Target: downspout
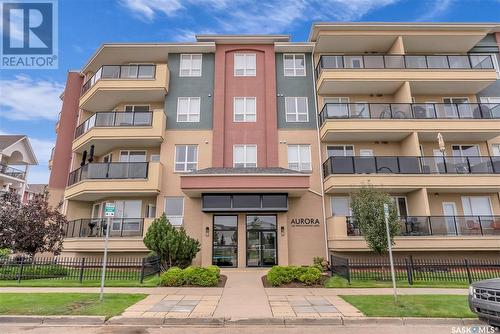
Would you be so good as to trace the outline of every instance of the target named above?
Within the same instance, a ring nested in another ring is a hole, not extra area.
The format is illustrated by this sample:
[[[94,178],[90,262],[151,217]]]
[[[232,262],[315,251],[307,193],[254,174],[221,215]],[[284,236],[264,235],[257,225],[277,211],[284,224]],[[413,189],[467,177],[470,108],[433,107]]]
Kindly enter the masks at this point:
[[[316,83],[316,78],[314,62],[315,43],[311,55],[311,69],[314,92],[315,116],[315,125],[317,137],[318,151],[319,168],[320,182],[321,190],[322,210],[324,225],[325,251],[325,260],[329,261],[328,233],[327,229],[326,212],[325,206],[324,185],[323,169],[322,166],[321,143],[319,131],[319,121],[318,117],[319,113],[318,106],[317,90]]]

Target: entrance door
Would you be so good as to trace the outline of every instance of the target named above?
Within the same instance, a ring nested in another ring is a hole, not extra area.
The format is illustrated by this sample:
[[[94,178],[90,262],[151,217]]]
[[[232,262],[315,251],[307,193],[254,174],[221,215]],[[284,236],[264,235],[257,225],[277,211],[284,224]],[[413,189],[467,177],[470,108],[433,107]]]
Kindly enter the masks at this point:
[[[247,235],[247,267],[262,267],[277,265],[277,235],[276,231],[277,221],[277,217],[273,215],[258,216],[250,215],[246,217]]]
[[[456,206],[454,202],[444,202],[442,203],[444,219],[446,230],[448,235],[456,235],[457,231],[455,223],[456,210]]]
[[[213,217],[213,241],[212,260],[212,264],[222,267],[237,267],[237,254],[238,250],[237,245],[238,240],[237,235],[237,223],[238,217],[234,215],[229,216],[217,215]]]

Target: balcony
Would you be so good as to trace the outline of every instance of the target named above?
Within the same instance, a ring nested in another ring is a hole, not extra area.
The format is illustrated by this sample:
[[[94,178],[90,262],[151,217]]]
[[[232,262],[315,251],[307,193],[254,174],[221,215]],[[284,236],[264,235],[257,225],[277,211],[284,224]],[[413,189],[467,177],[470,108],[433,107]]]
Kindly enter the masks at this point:
[[[157,162],[113,162],[111,163],[91,163],[83,166],[71,172],[68,179],[68,186],[65,192],[66,199],[89,201],[99,200],[106,197],[113,196],[147,196],[145,195],[155,196],[159,193],[161,181],[161,163]]]
[[[89,219],[80,219],[69,221],[65,231],[65,238],[100,238],[105,237],[107,226],[107,218],[91,218]],[[142,237],[144,229],[144,218],[112,218],[111,220],[110,232],[109,237]]]
[[[0,174],[2,174],[11,178],[25,180],[26,176],[26,175],[25,171],[20,170],[2,163],[0,163]]]
[[[77,153],[82,153],[89,145],[94,144],[96,150],[94,154],[99,155],[103,154],[117,146],[124,148],[136,146],[139,140],[142,146],[147,147],[159,145],[163,140],[166,121],[165,113],[161,110],[156,111],[134,112],[97,112],[79,125],[76,129],[73,144],[73,151]]]
[[[162,101],[167,92],[169,77],[168,68],[166,64],[158,64],[156,65],[105,65],[98,69],[94,75],[82,86],[82,92],[79,105],[81,109],[92,111],[110,109],[116,105],[124,101],[133,101],[136,103],[146,103],[156,101]]]
[[[319,94],[394,94],[404,81],[409,81],[413,94],[475,94],[496,80],[496,73],[491,55],[409,55],[379,54],[377,55],[325,55],[321,56],[316,68],[316,76]]]
[[[459,189],[463,191],[490,192],[497,192],[500,185],[500,179],[497,174],[500,174],[500,157],[481,156],[473,157],[453,157],[387,156],[367,157],[339,156],[337,157],[329,157],[323,164],[325,192],[334,193],[350,192],[352,188],[368,184],[375,185],[388,191],[396,191],[409,192],[424,187],[438,191],[447,192]]]

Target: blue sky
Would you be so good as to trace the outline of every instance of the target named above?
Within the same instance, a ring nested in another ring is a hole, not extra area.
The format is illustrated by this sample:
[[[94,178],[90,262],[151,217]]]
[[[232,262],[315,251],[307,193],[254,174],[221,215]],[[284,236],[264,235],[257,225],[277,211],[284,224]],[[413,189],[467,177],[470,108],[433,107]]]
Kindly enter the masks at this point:
[[[283,1],[203,0],[59,0],[59,68],[55,70],[3,70],[0,74],[0,134],[29,134],[40,164],[30,170],[29,183],[47,183],[49,174],[47,164],[56,136],[54,128],[60,109],[59,95],[63,90],[67,71],[81,68],[100,44],[107,42],[152,42],[193,41],[196,33],[246,34],[251,33],[282,33],[291,35],[293,41],[307,41],[311,23],[319,21],[399,21],[442,22],[446,21],[465,22],[500,22],[500,0],[287,0]]]

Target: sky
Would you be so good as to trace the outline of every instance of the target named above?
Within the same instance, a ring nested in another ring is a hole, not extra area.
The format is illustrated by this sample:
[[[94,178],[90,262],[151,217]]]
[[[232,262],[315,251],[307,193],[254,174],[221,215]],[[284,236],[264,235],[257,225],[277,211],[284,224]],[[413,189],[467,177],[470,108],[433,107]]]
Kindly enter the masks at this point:
[[[28,183],[47,183],[49,178],[48,161],[56,139],[55,126],[61,106],[59,95],[63,92],[67,71],[81,69],[101,43],[114,42],[170,42],[193,41],[195,34],[289,34],[293,41],[307,41],[312,22],[327,21],[363,21],[367,22],[384,21],[425,22],[500,22],[500,0],[279,0],[275,1],[261,0],[255,1],[245,0],[58,0],[59,68],[51,70],[0,70],[0,134],[28,134],[40,165],[30,168]]]

